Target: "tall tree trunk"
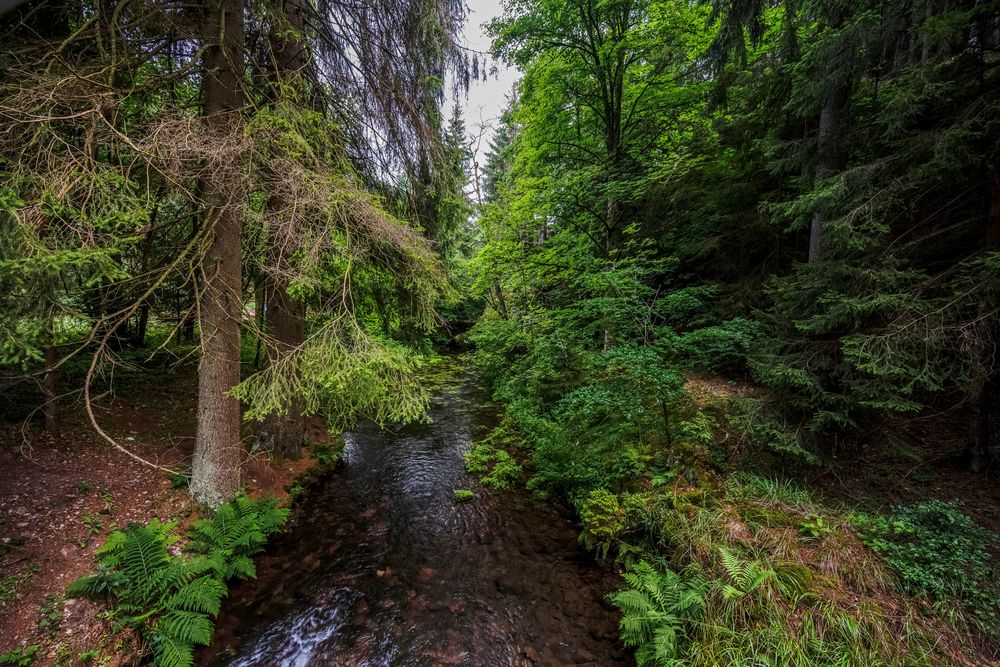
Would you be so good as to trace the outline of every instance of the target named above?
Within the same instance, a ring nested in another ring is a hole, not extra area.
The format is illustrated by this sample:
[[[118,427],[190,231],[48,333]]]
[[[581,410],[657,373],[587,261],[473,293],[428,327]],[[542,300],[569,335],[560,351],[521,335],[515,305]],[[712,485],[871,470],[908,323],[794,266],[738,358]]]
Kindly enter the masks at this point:
[[[241,254],[242,198],[238,188],[231,180],[238,176],[221,167],[202,182],[209,238],[201,269],[199,321],[202,351],[199,371],[197,427],[190,492],[196,502],[213,508],[234,497],[240,486],[240,466],[243,452],[240,440],[241,413],[238,400],[225,394],[240,381],[240,323],[242,312]],[[203,92],[206,132],[221,139],[239,130],[243,52],[243,6],[241,0],[218,0],[207,7],[205,65]]]
[[[815,180],[819,182],[834,175],[844,168],[847,154],[844,138],[848,107],[851,93],[851,83],[842,81],[829,95],[824,101],[820,116],[817,141],[817,161]],[[818,210],[813,213],[809,237],[808,262],[813,263],[821,258],[822,240],[825,224],[824,214]],[[828,11],[827,24],[829,29],[836,30],[842,27],[846,18],[844,7],[835,2]]]
[[[984,469],[990,452],[993,434],[992,423],[994,412],[1000,400],[1000,361],[997,357],[997,341],[1000,336],[998,324],[994,321],[986,327],[977,361],[984,376],[973,390],[972,399],[975,411],[972,428],[972,434],[967,453],[969,469],[975,472],[979,472]],[[986,251],[1000,251],[1000,161],[996,161],[991,169],[990,180],[990,207],[987,216],[984,238]],[[983,303],[982,310],[992,310],[992,305]],[[1000,146],[996,149],[1000,152]]]
[[[845,152],[843,144],[843,136],[850,93],[850,86],[842,85],[835,90],[825,102],[821,111],[817,142],[818,159],[815,176],[817,182],[830,177],[843,169]],[[808,262],[813,263],[821,258],[822,239],[825,223],[823,212],[815,211],[812,217],[809,239]]]
[[[299,349],[305,340],[305,304],[292,298],[288,291],[292,268],[288,259],[291,249],[281,247],[279,239],[283,236],[269,229],[269,262],[273,271],[267,280],[266,323],[268,338],[268,363],[274,363]],[[303,0],[276,0],[272,11],[285,22],[269,36],[272,59],[272,74],[280,95],[281,86],[295,86],[297,78],[307,64],[306,49],[303,38],[304,22]],[[289,396],[281,411],[266,416],[258,433],[258,445],[266,451],[271,451],[284,458],[298,458],[306,441],[306,421],[303,416],[304,402],[300,396]],[[288,203],[280,196],[275,195],[268,200],[266,207],[272,211],[281,212]],[[271,219],[279,220],[277,215]]]
[[[305,340],[305,304],[289,297],[285,280],[275,281],[267,305],[268,361],[273,363],[294,352]],[[258,433],[258,443],[261,448],[285,458],[298,458],[306,441],[306,421],[303,415],[305,406],[301,396],[288,397],[282,411],[269,414],[264,420]]]

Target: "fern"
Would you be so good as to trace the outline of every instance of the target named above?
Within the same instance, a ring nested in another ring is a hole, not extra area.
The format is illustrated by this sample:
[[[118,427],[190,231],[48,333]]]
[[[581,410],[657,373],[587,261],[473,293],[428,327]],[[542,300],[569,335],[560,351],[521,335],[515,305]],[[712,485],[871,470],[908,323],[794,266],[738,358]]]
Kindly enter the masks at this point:
[[[162,523],[155,519],[146,525],[133,524],[124,530],[114,532],[96,552],[98,572],[75,580],[67,589],[67,597],[83,597],[108,603],[117,627],[131,626],[139,632],[146,641],[154,665],[161,667],[187,667],[192,664],[195,646],[209,644],[213,633],[213,619],[220,611],[222,598],[227,594],[226,580],[254,576],[253,556],[261,551],[269,536],[278,531],[287,517],[287,510],[278,509],[274,500],[253,500],[241,497],[219,508],[213,519],[199,520],[188,534],[190,557],[173,556],[167,548],[179,539],[173,532],[175,522]]]
[[[623,576],[628,586],[609,596],[609,601],[621,611],[620,634],[623,643],[636,649],[636,657],[638,665],[677,665],[685,644],[690,638],[694,624],[700,619],[704,605],[705,579],[693,571],[684,576],[668,569],[659,571],[643,560],[630,566]]]

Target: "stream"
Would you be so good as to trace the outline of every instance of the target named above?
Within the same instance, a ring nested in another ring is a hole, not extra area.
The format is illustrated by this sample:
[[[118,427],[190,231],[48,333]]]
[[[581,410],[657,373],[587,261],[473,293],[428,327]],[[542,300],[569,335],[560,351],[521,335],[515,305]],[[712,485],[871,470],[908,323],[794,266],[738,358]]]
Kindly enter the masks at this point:
[[[627,665],[633,662],[617,641],[617,614],[602,598],[621,584],[617,576],[601,568],[578,545],[574,525],[521,490],[501,492],[484,489],[464,470],[463,453],[496,424],[496,414],[474,374],[453,357],[438,365],[432,384],[431,422],[383,430],[370,421],[345,435],[344,463],[312,484],[289,527],[257,561],[258,578],[235,586],[220,615],[213,645],[206,651],[204,664],[243,667],[254,665],[431,666]],[[468,502],[455,502],[454,489],[473,489],[477,496]]]

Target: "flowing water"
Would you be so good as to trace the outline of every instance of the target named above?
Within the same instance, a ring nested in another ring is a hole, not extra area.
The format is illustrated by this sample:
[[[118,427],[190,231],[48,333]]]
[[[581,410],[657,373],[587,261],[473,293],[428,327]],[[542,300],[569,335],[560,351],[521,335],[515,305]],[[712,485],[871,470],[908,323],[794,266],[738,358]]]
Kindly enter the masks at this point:
[[[621,582],[599,567],[577,546],[575,527],[556,513],[519,492],[484,491],[464,469],[462,454],[495,424],[495,417],[473,375],[452,359],[438,376],[431,408],[432,422],[385,431],[368,422],[345,436],[344,465],[316,482],[297,511],[292,525],[258,561],[258,579],[236,586],[219,620],[215,642],[205,657],[208,664],[237,666],[264,665],[425,666],[438,665],[623,665],[632,663],[617,644],[616,614],[602,599]],[[478,493],[472,501],[456,503],[452,491],[469,487]]]

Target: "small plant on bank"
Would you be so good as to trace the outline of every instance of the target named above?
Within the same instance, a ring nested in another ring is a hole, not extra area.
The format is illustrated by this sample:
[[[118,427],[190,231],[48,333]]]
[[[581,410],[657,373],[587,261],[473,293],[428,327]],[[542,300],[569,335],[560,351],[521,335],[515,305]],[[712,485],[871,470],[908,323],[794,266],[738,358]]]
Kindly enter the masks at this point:
[[[99,518],[89,513],[82,516],[82,521],[87,529],[87,533],[85,537],[77,543],[80,548],[86,548],[91,544],[93,537],[99,534],[104,529],[104,522]]]
[[[318,463],[323,466],[329,466],[339,461],[344,447],[341,443],[339,446],[333,443],[317,443],[312,446],[313,456]]]
[[[606,560],[610,549],[617,540],[625,528],[625,511],[619,504],[617,496],[604,489],[597,489],[590,492],[580,510],[582,529],[579,538],[588,550],[597,550],[599,560]]]
[[[464,454],[467,472],[478,474],[488,473],[482,477],[481,482],[485,485],[495,489],[508,489],[522,474],[522,468],[509,453],[486,442],[481,442]]]
[[[39,566],[32,564],[27,567],[23,572],[13,574],[0,578],[0,605],[8,604],[14,600],[18,589],[30,582],[33,577],[42,570]]]
[[[0,665],[9,665],[17,667],[29,667],[33,664],[39,650],[39,645],[31,645],[23,648],[18,648],[4,653],[0,653]]]
[[[63,615],[60,606],[61,601],[57,596],[51,595],[47,595],[39,611],[38,626],[39,630],[46,634],[51,638],[55,637],[60,627]]]
[[[472,490],[464,489],[455,489],[453,495],[456,502],[466,502],[474,498],[475,494]]]
[[[669,569],[658,570],[644,560],[630,566],[623,575],[627,586],[609,596],[609,601],[623,613],[620,622],[620,637],[627,646],[636,647],[636,659],[638,666],[675,664],[683,655],[695,626],[701,618],[705,602],[704,596],[706,584],[705,579],[693,571],[684,576]]]
[[[255,576],[255,569],[251,557],[260,551],[269,536],[279,530],[287,515],[287,510],[277,509],[275,501],[238,498],[219,509],[213,518],[197,521],[188,535],[191,557],[175,555],[168,549],[180,539],[172,532],[176,522],[162,523],[155,519],[146,525],[134,524],[124,530],[114,532],[97,551],[98,573],[76,580],[67,590],[69,597],[84,597],[109,603],[109,617],[118,628],[130,627],[138,631],[146,642],[153,664],[162,667],[183,667],[192,664],[195,645],[211,643],[213,621],[227,592],[225,581]]]
[[[809,513],[796,525],[801,538],[806,541],[818,541],[825,535],[829,534],[831,531],[830,527],[826,524],[822,515],[813,513]]]

